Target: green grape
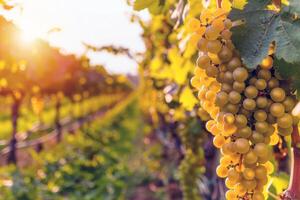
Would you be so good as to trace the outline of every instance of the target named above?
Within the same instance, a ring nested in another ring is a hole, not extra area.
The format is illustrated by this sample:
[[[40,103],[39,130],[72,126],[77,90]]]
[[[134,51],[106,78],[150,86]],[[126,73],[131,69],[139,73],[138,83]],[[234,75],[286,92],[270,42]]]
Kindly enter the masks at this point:
[[[239,67],[237,68],[233,71],[233,76],[234,80],[240,82],[244,82],[248,77],[248,72],[245,68]]]
[[[258,79],[255,83],[255,87],[259,90],[263,90],[266,89],[267,85],[267,84],[266,80],[262,79]]]
[[[227,62],[231,59],[233,54],[232,53],[232,52],[228,47],[224,46],[223,47],[219,53],[218,52],[218,57],[222,60],[220,61]]]
[[[247,88],[246,86],[245,92],[245,96],[248,98],[252,99],[256,97],[257,97],[258,93],[258,90],[253,86],[248,86]]]
[[[221,51],[222,45],[220,41],[218,40],[209,40],[207,43],[207,50],[208,52],[216,54]]]
[[[233,104],[238,104],[241,100],[241,96],[238,92],[234,91],[231,91],[229,94],[229,102]]]
[[[237,116],[236,114],[235,120],[235,124],[238,128],[242,128],[246,126],[247,124],[247,117],[246,119],[245,115],[239,114]]]
[[[285,106],[284,108],[283,104],[279,103],[273,103],[270,108],[270,113],[275,117],[279,117],[283,116],[285,111]]]
[[[273,101],[277,102],[281,102],[285,99],[286,95],[284,90],[281,88],[277,87],[277,88],[272,89],[270,95]]]
[[[227,66],[228,70],[232,72],[237,68],[241,67],[242,65],[242,64],[239,58],[235,57],[234,57],[228,62]]]
[[[235,143],[235,148],[236,152],[243,154],[247,153],[249,151],[250,147],[249,140],[242,138],[240,138],[236,140]]]
[[[247,100],[246,98],[243,102],[243,107],[247,110],[251,111],[255,109],[256,106],[256,102],[252,99],[247,98]]]
[[[263,110],[257,110],[256,112],[255,110],[254,117],[256,121],[266,121],[267,117],[267,113]]]

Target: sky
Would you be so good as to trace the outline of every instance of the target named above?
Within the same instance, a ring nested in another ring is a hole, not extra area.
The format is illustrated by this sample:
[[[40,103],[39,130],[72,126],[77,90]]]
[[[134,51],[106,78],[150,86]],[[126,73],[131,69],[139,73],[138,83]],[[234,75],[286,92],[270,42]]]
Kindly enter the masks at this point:
[[[13,11],[9,11],[6,15],[8,19],[12,19],[23,31],[24,35],[24,42],[28,42],[32,39],[39,37],[43,38],[49,41],[52,46],[59,47],[66,53],[74,53],[79,55],[85,51],[82,42],[98,46],[113,44],[119,46],[123,46],[130,49],[135,52],[140,52],[146,50],[140,36],[142,30],[139,25],[130,23],[130,13],[132,13],[132,8],[127,5],[125,0],[17,0],[22,7],[22,11],[17,6]],[[128,73],[135,74],[137,71],[137,64],[133,61],[123,56],[115,56],[105,53],[94,53],[90,52],[88,55],[91,59],[92,64],[104,64],[110,72],[117,73]],[[53,28],[59,28],[61,31],[48,34],[46,33]],[[148,17],[148,13],[144,12],[137,13],[146,20]]]

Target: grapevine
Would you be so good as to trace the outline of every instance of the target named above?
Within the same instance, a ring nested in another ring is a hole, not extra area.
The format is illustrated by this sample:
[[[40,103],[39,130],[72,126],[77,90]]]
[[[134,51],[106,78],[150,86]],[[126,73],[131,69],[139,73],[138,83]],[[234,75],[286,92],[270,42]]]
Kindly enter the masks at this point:
[[[265,199],[263,192],[268,182],[268,174],[273,173],[274,167],[270,161],[271,153],[269,146],[277,144],[281,137],[290,135],[293,131],[293,125],[298,124],[298,118],[292,116],[291,113],[296,103],[296,98],[287,81],[281,78],[273,66],[273,55],[276,48],[273,44],[269,49],[268,56],[263,59],[260,65],[253,70],[248,70],[241,60],[239,53],[235,48],[231,40],[231,28],[233,23],[227,17],[226,11],[222,9],[217,9],[214,14],[207,12],[202,13],[199,20],[194,18],[190,23],[194,29],[196,34],[200,34],[201,38],[198,43],[199,55],[196,68],[191,83],[198,91],[198,97],[200,104],[210,115],[212,119],[206,123],[206,127],[214,137],[214,145],[221,150],[221,156],[220,163],[216,170],[217,175],[222,178],[226,178],[225,183],[229,190],[226,193],[226,199],[252,199],[256,200]]]

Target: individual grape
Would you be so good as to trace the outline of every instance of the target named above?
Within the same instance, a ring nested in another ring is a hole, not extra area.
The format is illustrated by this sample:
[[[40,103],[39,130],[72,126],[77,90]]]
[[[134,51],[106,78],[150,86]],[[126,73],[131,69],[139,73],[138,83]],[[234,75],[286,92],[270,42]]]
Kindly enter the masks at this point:
[[[233,89],[238,92],[241,93],[244,91],[245,87],[245,83],[244,82],[240,82],[234,81],[233,85]]]
[[[252,99],[247,98],[247,100],[246,98],[243,102],[243,106],[245,109],[250,111],[255,109],[256,105],[256,102]]]
[[[256,180],[243,180],[242,183],[247,190],[251,190],[256,189],[254,188],[258,185],[257,184]]]
[[[210,26],[206,28],[206,30],[205,35],[208,40],[215,40],[220,36],[219,32],[220,34],[219,30],[218,30],[214,27],[212,26]]]
[[[244,179],[249,180],[253,180],[255,176],[255,171],[253,169],[249,168],[245,168],[242,173],[244,178]]]
[[[229,180],[235,183],[236,183],[240,180],[241,176],[242,175],[233,168],[231,168],[228,172],[228,173],[227,175]]]
[[[228,48],[229,47],[223,46],[221,50],[222,51],[219,51],[218,55],[222,62],[227,62],[231,59],[233,54],[232,55],[232,51]]]
[[[254,152],[255,151],[251,150],[250,151],[246,153],[243,159],[243,162],[247,164],[254,164],[256,163],[258,158]]]
[[[222,178],[228,177],[227,176],[228,172],[228,168],[222,165],[219,165],[216,170],[217,175]]]
[[[248,152],[250,148],[250,145],[248,140],[243,138],[240,138],[236,140],[235,143],[235,148],[237,152],[243,154]]]
[[[229,101],[229,97],[227,93],[223,91],[221,91],[217,93],[215,102],[217,106],[218,105],[220,107],[222,107],[228,103]]]
[[[237,113],[239,109],[238,105],[233,104],[229,103],[224,107],[224,111],[229,112],[235,114]]]
[[[245,186],[241,183],[239,183],[235,185],[234,190],[236,193],[237,194],[240,196],[242,196],[246,194],[247,190],[247,188],[245,188]]]
[[[289,96],[287,96],[283,102],[284,108],[285,106],[285,111],[287,112],[291,112],[295,106],[295,102],[293,98]]]
[[[225,27],[223,20],[224,19],[218,18],[212,21],[212,27],[213,27],[217,30],[221,32],[222,31],[226,28]]]
[[[238,104],[241,100],[241,96],[238,92],[234,91],[231,91],[229,94],[229,102],[233,104]]]
[[[263,110],[257,110],[256,112],[255,110],[254,117],[256,121],[266,121],[267,117],[267,113]]]
[[[280,134],[282,136],[286,136],[291,135],[293,131],[293,127],[291,126],[292,127],[284,128],[278,127],[278,134]]]
[[[209,40],[207,43],[207,48],[208,52],[216,54],[221,51],[222,45],[220,41],[218,40]]]
[[[281,88],[277,87],[277,88],[272,89],[270,95],[273,101],[277,102],[281,102],[285,99],[286,95],[284,90]]]
[[[257,75],[258,78],[263,79],[267,81],[269,81],[270,80],[272,76],[270,71],[265,69],[261,69],[261,71],[260,69]]]
[[[268,131],[269,126],[267,122],[263,121],[259,121],[255,123],[255,130],[260,133],[264,133]]]
[[[227,178],[225,180],[225,186],[230,189],[234,189],[234,187],[236,183],[236,182],[233,181]]]
[[[255,86],[258,90],[262,90],[266,89],[267,85],[267,82],[263,79],[259,79],[255,82]]]
[[[255,170],[255,178],[259,179],[263,179],[267,176],[267,172],[266,168],[262,165],[260,165],[256,167]]]
[[[267,107],[268,102],[266,97],[258,97],[256,100],[257,107],[259,108],[263,108]]]
[[[264,142],[264,135],[256,131],[253,131],[253,133],[250,139],[253,144],[260,143]]]
[[[283,128],[287,128],[291,127],[293,123],[293,119],[291,115],[286,113],[284,115],[278,118],[277,119],[277,123],[279,127]]]
[[[207,52],[208,50],[207,51],[207,46],[208,40],[204,38],[202,38],[198,41],[197,45],[198,49],[203,52]]]
[[[233,76],[231,72],[228,71],[224,73],[224,82],[230,84],[233,82]]]
[[[264,134],[264,136],[272,136],[270,135],[274,134],[275,130],[274,126],[270,125],[269,125],[267,130]]]
[[[253,86],[248,86],[247,88],[246,86],[245,92],[245,96],[248,98],[252,99],[256,97],[257,97],[258,93],[258,90]]]
[[[217,124],[216,123],[214,120],[210,120],[206,122],[206,128],[209,132],[213,126]]]
[[[237,68],[241,67],[242,65],[242,64],[239,58],[235,57],[234,57],[228,62],[227,66],[228,70],[232,72]]]
[[[212,77],[216,77],[218,73],[218,68],[216,66],[210,65],[210,66],[206,68],[206,72],[207,76]]]
[[[221,151],[223,155],[229,155],[234,153],[234,143],[232,142],[224,144],[221,148]]]
[[[220,164],[224,166],[226,166],[230,165],[232,161],[231,160],[230,156],[224,156],[220,158]]]
[[[214,91],[210,90],[205,94],[205,99],[209,101],[214,101],[216,97],[216,95]]]
[[[237,194],[236,194],[234,190],[228,190],[225,194],[226,200],[238,200]]]
[[[255,85],[255,84],[257,80],[257,78],[255,77],[251,77],[249,80],[249,84],[251,85]]]
[[[234,135],[240,138],[249,138],[251,136],[252,132],[251,128],[247,126],[245,127],[244,127],[238,130]]]
[[[228,124],[233,124],[235,121],[235,116],[231,113],[226,113],[224,116],[224,122]]]
[[[227,92],[228,93],[232,91],[233,90],[231,85],[230,84],[224,83],[223,85],[222,83],[221,90]]]
[[[259,144],[256,144],[254,148],[254,152],[259,158],[264,157],[268,155],[268,148],[266,144],[262,143],[257,143]]]
[[[202,55],[204,56],[198,57],[197,62],[197,66],[203,69],[207,69],[210,65],[210,61],[211,61],[209,57],[206,55]]]
[[[265,198],[262,192],[255,192],[252,197],[252,200],[264,200]]]
[[[213,142],[214,146],[218,147],[216,148],[220,148],[224,145],[225,141],[224,135],[223,137],[220,133],[219,135],[217,135],[214,137]]]
[[[235,120],[235,125],[239,128],[245,127],[247,124],[247,119],[244,115],[240,114],[238,115],[236,115]]]
[[[248,77],[248,72],[245,68],[239,67],[237,68],[233,71],[233,76],[234,80],[240,82],[244,82]]]
[[[277,79],[273,77],[268,81],[268,88],[271,89],[275,88],[279,86],[279,82],[278,79]]]
[[[278,103],[273,103],[270,108],[270,113],[275,117],[280,117],[284,115],[285,109],[283,105],[284,104]]]
[[[272,68],[273,64],[273,58],[271,56],[267,56],[267,57],[263,59],[261,65],[260,65],[262,69],[267,69],[267,70]]]
[[[224,39],[229,40],[231,38],[232,34],[229,30],[226,29],[221,32],[221,37]]]
[[[232,26],[232,21],[229,19],[225,19],[224,22],[225,27],[228,29],[230,29]]]

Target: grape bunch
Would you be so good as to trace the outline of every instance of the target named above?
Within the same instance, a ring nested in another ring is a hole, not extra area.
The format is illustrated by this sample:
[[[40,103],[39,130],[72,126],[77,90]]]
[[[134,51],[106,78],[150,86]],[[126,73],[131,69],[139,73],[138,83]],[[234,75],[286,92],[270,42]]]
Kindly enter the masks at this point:
[[[252,70],[247,69],[243,64],[240,57],[231,40],[231,32],[232,22],[227,18],[227,14],[221,8],[212,14],[205,10],[201,15],[200,20],[192,19],[189,24],[191,28],[200,38],[198,43],[199,55],[197,62],[197,66],[194,72],[194,76],[191,80],[191,85],[198,90],[198,97],[202,109],[209,113],[211,120],[207,121],[206,128],[214,137],[213,143],[221,152],[221,156],[220,163],[216,170],[218,177],[225,178],[225,184],[229,190],[226,193],[226,199],[231,200],[245,199],[261,200],[265,199],[263,192],[264,188],[268,181],[268,174],[272,173],[274,168],[270,160],[272,155],[270,146],[278,143],[282,136],[287,136],[291,134],[293,130],[293,126],[299,121],[290,114],[296,103],[296,99],[289,87],[288,83],[282,79],[273,67],[273,56],[275,49],[274,44],[270,47],[268,55],[256,69]]]

